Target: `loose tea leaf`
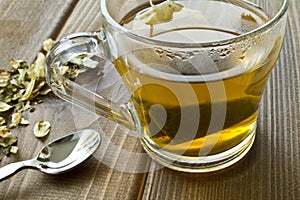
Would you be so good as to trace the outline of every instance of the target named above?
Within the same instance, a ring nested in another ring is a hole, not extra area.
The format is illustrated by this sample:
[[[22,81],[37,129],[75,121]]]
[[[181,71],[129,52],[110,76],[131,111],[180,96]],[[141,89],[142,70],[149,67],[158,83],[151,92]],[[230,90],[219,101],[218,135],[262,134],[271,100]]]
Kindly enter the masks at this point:
[[[35,136],[41,138],[39,137],[43,137],[47,135],[50,131],[51,126],[49,122],[41,120],[40,122],[39,120],[39,122],[35,124],[34,129],[34,134]]]
[[[8,155],[10,152],[11,147],[15,144],[16,144],[18,140],[17,137],[11,137],[1,138],[0,136],[0,149],[4,155]]]
[[[0,138],[0,146],[3,147],[7,147],[11,145],[16,143],[17,141],[17,137],[12,137],[10,138]]]
[[[20,122],[21,125],[29,125],[31,123],[29,121],[23,118],[22,118]]]
[[[4,125],[6,122],[5,118],[4,118],[0,116],[0,126]]]
[[[61,75],[62,75],[66,78],[70,79],[71,80],[75,79],[80,74],[87,71],[87,70],[94,69],[99,65],[99,61],[97,60],[93,60],[96,59],[93,55],[84,54],[73,58],[64,64],[63,68],[62,66]]]
[[[16,146],[11,146],[10,151],[10,153],[16,154],[18,151],[18,147]]]
[[[9,73],[7,72],[2,72],[0,75],[0,87],[6,87],[8,83],[9,79]]]
[[[257,22],[255,18],[250,14],[242,13],[241,18],[248,21],[253,22]]]
[[[55,43],[55,41],[50,38],[46,40],[43,42],[43,48],[46,52],[50,51],[50,50],[53,46]]]
[[[0,139],[3,138],[5,138],[11,135],[11,132],[9,128],[5,126],[1,126],[0,129]]]
[[[0,112],[5,112],[12,108],[12,106],[11,106],[6,103],[0,101]]]
[[[10,125],[10,129],[11,128],[18,126],[22,119],[22,115],[20,111],[19,112],[13,113],[12,116],[12,121]]]

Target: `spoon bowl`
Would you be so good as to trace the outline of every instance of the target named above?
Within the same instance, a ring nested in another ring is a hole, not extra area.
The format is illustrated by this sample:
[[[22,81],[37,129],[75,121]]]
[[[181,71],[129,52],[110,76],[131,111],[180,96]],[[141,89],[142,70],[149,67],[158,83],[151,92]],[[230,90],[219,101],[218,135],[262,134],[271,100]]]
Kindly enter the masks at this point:
[[[46,145],[42,148],[38,154],[34,159],[13,163],[0,168],[0,181],[11,176],[21,169],[26,168],[30,168],[37,169],[45,173],[50,174],[57,174],[68,171],[84,161],[94,153],[98,147],[100,143],[100,136],[98,132],[89,129],[85,129],[76,132],[62,137]]]

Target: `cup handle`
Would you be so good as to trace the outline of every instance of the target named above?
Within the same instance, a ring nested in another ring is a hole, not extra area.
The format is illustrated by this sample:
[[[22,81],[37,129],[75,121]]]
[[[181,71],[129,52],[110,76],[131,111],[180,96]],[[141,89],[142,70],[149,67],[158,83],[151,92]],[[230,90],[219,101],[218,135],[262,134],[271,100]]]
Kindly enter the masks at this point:
[[[81,55],[89,55],[96,56],[101,59],[111,62],[111,55],[105,35],[102,30],[98,32],[90,32],[74,33],[63,38],[54,45],[48,53],[46,59],[46,65],[45,69],[46,81],[54,93],[59,97],[95,113],[118,123],[132,130],[137,130],[129,108],[129,103],[125,104],[119,105],[87,89],[64,76],[63,72],[65,63]]]

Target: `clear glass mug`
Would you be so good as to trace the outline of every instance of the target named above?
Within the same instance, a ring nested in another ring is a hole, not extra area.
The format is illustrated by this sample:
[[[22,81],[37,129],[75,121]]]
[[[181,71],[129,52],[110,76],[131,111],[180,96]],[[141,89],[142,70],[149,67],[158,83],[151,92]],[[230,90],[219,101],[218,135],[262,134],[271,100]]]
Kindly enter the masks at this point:
[[[136,131],[146,152],[155,160],[165,166],[176,170],[190,172],[206,172],[218,170],[234,164],[248,152],[254,142],[258,109],[263,90],[280,52],[285,30],[288,4],[289,0],[250,0],[246,1],[238,0],[227,1],[219,0],[189,0],[173,2],[169,1],[153,1],[154,6],[162,2],[170,8],[164,7],[165,16],[147,9],[150,5],[148,0],[101,0],[102,27],[99,32],[77,33],[67,36],[56,43],[46,57],[46,72],[47,82],[57,96],[76,104]],[[122,97],[119,87],[104,97],[103,90],[99,89],[104,82],[112,82],[115,88],[114,79],[119,79],[112,73],[116,68],[126,88],[126,102],[113,101]],[[66,61],[73,66],[66,67]]]

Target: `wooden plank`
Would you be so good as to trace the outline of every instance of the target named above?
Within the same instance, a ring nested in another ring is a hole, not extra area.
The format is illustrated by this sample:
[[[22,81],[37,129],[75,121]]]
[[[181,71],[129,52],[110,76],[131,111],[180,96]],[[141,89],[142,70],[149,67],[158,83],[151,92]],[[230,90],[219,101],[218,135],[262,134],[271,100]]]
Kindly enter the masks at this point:
[[[46,0],[2,0],[0,3],[0,23],[1,27],[0,32],[0,49],[1,55],[0,60],[1,68],[7,66],[12,58],[26,60],[30,62],[35,58],[36,54],[42,47],[42,41],[49,37],[56,36],[58,31],[64,23],[63,18],[67,17],[72,10],[77,1],[78,0],[58,0],[53,3],[51,3]]]
[[[18,155],[4,159],[0,164],[0,166],[14,161],[28,159],[36,155],[39,149],[46,143],[60,136],[79,129],[86,128],[92,128],[101,131],[102,135],[102,141],[101,148],[97,151],[93,157],[86,162],[80,167],[68,173],[57,176],[49,176],[33,170],[23,170],[13,177],[0,183],[0,199],[39,199],[43,198],[48,199],[99,199],[137,199],[140,194],[140,187],[143,188],[144,177],[149,165],[149,158],[143,151],[136,134],[127,130],[120,126],[103,118],[96,117],[86,111],[71,105],[58,99],[53,96],[47,99],[45,103],[39,105],[34,113],[27,113],[28,121],[35,122],[41,119],[47,120],[53,125],[49,137],[42,141],[38,140],[33,136],[32,131],[34,123],[25,128],[19,128],[16,132],[20,141],[18,145],[20,149]],[[58,6],[56,1],[47,1],[42,7],[51,4],[47,11],[34,11],[40,7],[33,8],[32,18],[40,16],[48,16],[40,22],[44,24],[37,27],[43,35],[34,44],[39,48],[33,48],[25,54],[29,59],[33,59],[35,55],[41,47],[41,42],[50,35],[59,38],[70,33],[82,31],[91,31],[98,30],[100,26],[99,20],[100,10],[98,0],[92,0],[88,1],[79,1],[76,7],[68,9],[73,13],[65,13],[61,16],[52,14],[59,11]],[[23,7],[23,4],[12,3],[15,6],[10,6],[12,11],[16,7]],[[32,46],[32,40],[24,45],[24,48]],[[15,55],[18,45],[16,44],[14,49],[10,54]],[[24,56],[25,49],[19,49],[19,54]],[[27,23],[33,26],[26,18],[21,23]],[[26,38],[21,38],[22,42],[26,41]],[[44,29],[48,31],[46,35]]]
[[[289,16],[287,32],[284,45],[280,57],[269,81],[262,100],[261,109],[258,121],[257,137],[252,149],[245,159],[230,168],[218,172],[205,174],[195,174],[181,173],[166,169],[163,169],[149,173],[144,192],[143,199],[199,199],[203,200],[225,199],[299,199],[300,189],[300,136],[300,93],[300,65],[299,61],[300,55],[300,38],[299,34],[300,30],[299,22],[300,14],[299,12],[300,4],[299,0],[292,0]],[[155,167],[156,163],[152,163],[151,168]]]
[[[100,14],[100,1],[98,0],[90,0],[88,1],[80,1],[78,5],[74,10],[72,13],[72,15],[69,20],[65,23],[58,36],[58,38],[60,38],[66,35],[77,32],[95,31],[99,30],[101,25]]]

